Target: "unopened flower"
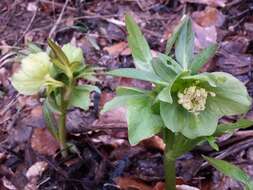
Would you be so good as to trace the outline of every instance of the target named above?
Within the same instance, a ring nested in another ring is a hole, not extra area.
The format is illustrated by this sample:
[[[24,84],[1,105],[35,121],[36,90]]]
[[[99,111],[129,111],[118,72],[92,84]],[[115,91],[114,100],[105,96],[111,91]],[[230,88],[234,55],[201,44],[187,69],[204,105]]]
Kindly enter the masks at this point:
[[[49,73],[49,70],[52,65],[49,57],[46,53],[42,52],[38,52],[40,53],[31,54],[24,58],[21,62],[21,66],[20,70],[15,73],[14,74],[11,79],[12,84],[16,90],[25,95],[31,95],[35,94],[40,91],[43,87],[50,86],[62,86],[62,83],[52,78]]]

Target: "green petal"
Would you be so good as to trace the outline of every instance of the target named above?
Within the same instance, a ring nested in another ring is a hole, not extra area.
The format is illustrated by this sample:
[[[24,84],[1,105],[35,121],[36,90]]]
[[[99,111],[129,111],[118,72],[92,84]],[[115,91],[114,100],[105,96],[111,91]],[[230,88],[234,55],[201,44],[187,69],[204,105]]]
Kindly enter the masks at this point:
[[[175,103],[175,100],[173,104],[162,102],[161,103],[160,109],[162,118],[166,126],[167,127],[174,132],[180,132],[185,136],[188,138],[193,139],[198,137],[211,135],[215,132],[217,125],[218,121],[218,117],[215,112],[213,112],[207,102],[206,109],[197,115],[193,115],[195,114],[189,112],[176,102]]]
[[[132,145],[134,145],[138,143],[142,140],[150,137],[160,132],[161,128],[163,127],[163,123],[161,117],[158,115],[154,114],[151,108],[150,101],[147,97],[142,97],[144,98],[135,99],[128,102],[127,111],[128,132],[129,140]]]
[[[215,72],[210,74],[216,77],[216,78],[220,78],[222,77],[226,80],[217,83],[217,87],[208,89],[213,92],[217,95],[214,97],[210,97],[211,101],[210,102],[211,109],[215,112],[221,116],[226,115],[233,115],[246,113],[249,109],[251,104],[251,100],[250,96],[249,96],[246,88],[243,83],[234,77],[230,74],[221,72]]]
[[[63,51],[67,57],[70,63],[76,62],[83,63],[84,63],[84,59],[83,55],[82,50],[81,48],[78,48],[74,46],[69,43],[67,44],[65,44],[62,48]]]

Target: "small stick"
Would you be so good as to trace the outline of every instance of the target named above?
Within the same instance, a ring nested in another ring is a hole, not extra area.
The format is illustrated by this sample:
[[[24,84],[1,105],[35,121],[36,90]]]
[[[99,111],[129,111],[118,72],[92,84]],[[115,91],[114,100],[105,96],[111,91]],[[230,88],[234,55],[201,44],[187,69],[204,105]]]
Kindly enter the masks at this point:
[[[68,4],[69,0],[66,0],[64,5],[58,18],[55,24],[51,30],[49,34],[49,38],[52,38],[55,32],[55,31],[60,23],[62,19],[63,15]]]

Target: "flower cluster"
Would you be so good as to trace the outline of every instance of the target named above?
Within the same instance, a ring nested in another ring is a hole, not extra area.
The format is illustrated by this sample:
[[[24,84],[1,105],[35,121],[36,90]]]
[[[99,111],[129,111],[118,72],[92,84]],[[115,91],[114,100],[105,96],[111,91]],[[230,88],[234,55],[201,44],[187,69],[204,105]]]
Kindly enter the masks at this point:
[[[195,86],[191,86],[187,88],[185,88],[183,92],[178,92],[178,103],[181,104],[184,108],[190,112],[195,113],[193,114],[198,115],[200,112],[205,110],[205,107],[208,95],[215,96],[215,93],[206,91],[204,88],[202,88]]]

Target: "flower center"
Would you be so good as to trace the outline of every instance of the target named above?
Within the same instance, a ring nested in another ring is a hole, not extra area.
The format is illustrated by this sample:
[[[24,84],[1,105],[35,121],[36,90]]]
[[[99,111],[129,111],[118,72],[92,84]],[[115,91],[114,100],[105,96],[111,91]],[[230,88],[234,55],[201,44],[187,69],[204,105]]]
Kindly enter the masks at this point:
[[[206,91],[204,88],[202,88],[195,86],[191,86],[187,88],[185,88],[183,92],[178,92],[178,103],[182,105],[188,111],[197,115],[202,111],[205,110],[206,101],[209,93],[211,96],[215,96],[215,93]]]

